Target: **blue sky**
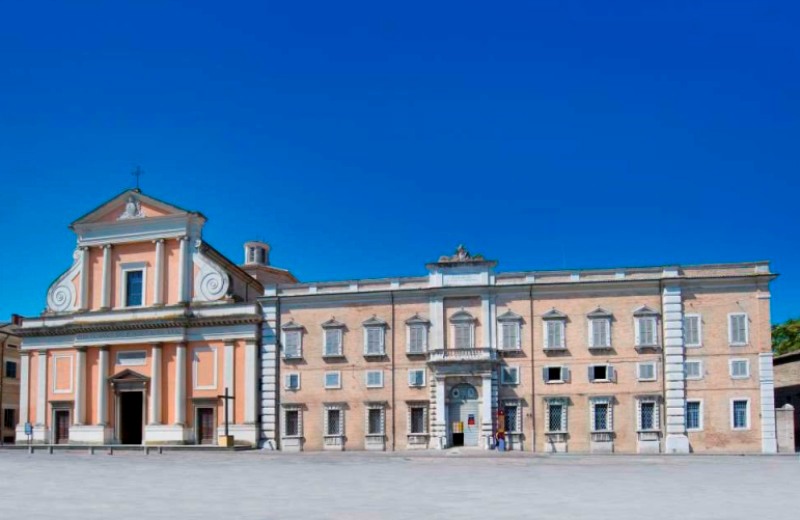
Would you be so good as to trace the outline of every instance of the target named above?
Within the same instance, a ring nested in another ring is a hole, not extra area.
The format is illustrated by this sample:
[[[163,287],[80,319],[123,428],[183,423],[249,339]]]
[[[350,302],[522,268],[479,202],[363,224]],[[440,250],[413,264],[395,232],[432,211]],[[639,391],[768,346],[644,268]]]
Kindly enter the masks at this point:
[[[797,37],[798,3],[787,2],[468,2],[193,2],[20,2],[4,4],[0,22],[0,170],[3,189],[0,320],[15,312],[32,316],[43,310],[47,285],[70,264],[74,238],[67,224],[134,182],[129,173],[137,163],[146,171],[141,184],[146,193],[207,214],[206,239],[238,262],[243,241],[257,237],[273,244],[273,264],[292,269],[302,281],[424,274],[424,264],[460,244],[499,261],[502,270],[629,266],[770,259],[781,276],[773,285],[773,322],[800,315],[800,248],[797,244],[800,123],[800,41]]]

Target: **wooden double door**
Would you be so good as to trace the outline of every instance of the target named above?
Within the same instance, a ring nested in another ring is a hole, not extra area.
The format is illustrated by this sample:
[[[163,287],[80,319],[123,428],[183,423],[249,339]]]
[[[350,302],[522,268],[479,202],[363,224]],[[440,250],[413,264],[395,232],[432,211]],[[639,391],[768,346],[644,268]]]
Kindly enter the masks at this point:
[[[215,427],[215,418],[214,409],[210,407],[198,407],[196,410],[196,421],[197,443],[200,444],[213,444],[216,442]]]
[[[54,412],[54,444],[67,444],[69,441],[69,434],[70,420],[71,414],[69,409],[56,409]]]

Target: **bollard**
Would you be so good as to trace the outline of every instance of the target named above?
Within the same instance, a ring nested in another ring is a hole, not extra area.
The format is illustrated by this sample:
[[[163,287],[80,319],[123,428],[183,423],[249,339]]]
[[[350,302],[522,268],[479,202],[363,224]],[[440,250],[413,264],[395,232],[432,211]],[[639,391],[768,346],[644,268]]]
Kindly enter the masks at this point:
[[[161,455],[163,454],[163,449],[164,448],[160,447],[158,449],[158,454]]]
[[[109,447],[108,450],[107,454],[109,455],[113,455],[113,447]]]
[[[33,454],[34,453],[34,449],[32,445],[29,445],[28,452],[29,450],[29,454]]]
[[[54,454],[54,449],[52,445],[51,444],[48,448],[48,451],[50,455]]]
[[[149,447],[145,446],[144,449],[144,453],[145,455],[149,455]]]
[[[89,447],[88,449],[89,455],[94,455],[94,447]]]

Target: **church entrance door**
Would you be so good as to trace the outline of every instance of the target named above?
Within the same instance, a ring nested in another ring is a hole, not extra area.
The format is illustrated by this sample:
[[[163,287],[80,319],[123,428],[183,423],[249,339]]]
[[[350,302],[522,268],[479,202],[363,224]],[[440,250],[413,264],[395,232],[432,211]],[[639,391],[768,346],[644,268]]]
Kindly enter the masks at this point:
[[[143,410],[144,392],[138,391],[124,391],[119,393],[119,440],[121,444],[131,444],[133,445],[142,444],[143,436]]]

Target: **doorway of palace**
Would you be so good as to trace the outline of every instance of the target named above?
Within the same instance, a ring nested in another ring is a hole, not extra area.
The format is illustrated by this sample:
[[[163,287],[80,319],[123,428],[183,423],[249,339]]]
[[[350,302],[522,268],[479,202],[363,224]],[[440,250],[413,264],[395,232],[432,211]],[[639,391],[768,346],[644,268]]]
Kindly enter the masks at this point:
[[[196,410],[196,421],[197,443],[200,444],[215,444],[214,408],[208,407],[198,407]]]
[[[475,387],[466,383],[462,383],[455,386],[450,390],[448,412],[451,446],[478,446],[480,426],[478,393]]]
[[[119,442],[122,444],[129,444],[133,445],[142,444],[143,438],[144,414],[144,392],[140,391],[123,391],[118,394],[119,414]]]
[[[54,427],[55,431],[54,440],[54,444],[67,444],[69,440],[70,410],[65,409],[54,410]]]

